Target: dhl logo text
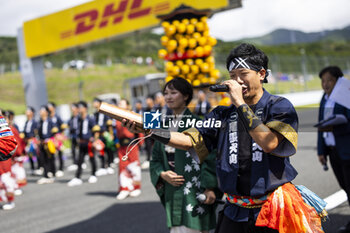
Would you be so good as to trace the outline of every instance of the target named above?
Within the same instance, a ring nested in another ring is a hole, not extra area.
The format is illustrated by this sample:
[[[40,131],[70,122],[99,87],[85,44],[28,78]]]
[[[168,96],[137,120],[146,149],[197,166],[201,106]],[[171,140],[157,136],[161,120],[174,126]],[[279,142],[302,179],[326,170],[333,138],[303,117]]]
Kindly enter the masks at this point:
[[[77,35],[89,32],[96,27],[102,29],[111,24],[114,25],[121,23],[126,16],[130,20],[136,19],[147,16],[151,14],[155,14],[156,15],[162,13],[170,8],[170,3],[167,1],[156,4],[158,5],[147,7],[143,7],[142,4],[143,0],[120,0],[119,3],[110,3],[105,6],[102,13],[96,9],[92,9],[75,15],[73,19],[76,24],[76,26],[74,30],[65,31],[60,34],[61,39],[64,39],[74,35]]]

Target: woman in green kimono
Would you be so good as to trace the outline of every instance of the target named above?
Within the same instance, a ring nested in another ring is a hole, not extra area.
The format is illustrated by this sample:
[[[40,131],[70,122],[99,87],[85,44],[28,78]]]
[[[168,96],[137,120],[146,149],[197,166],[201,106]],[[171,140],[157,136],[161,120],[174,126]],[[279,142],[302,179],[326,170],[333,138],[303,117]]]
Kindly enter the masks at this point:
[[[217,187],[217,182],[215,170],[215,155],[213,154],[201,165],[193,159],[190,154],[195,152],[181,150],[168,146],[156,141],[153,148],[152,155],[152,159],[150,163],[150,169],[151,181],[155,188],[166,211],[167,219],[167,225],[170,229],[170,233],[194,232],[208,232],[216,227],[215,211],[216,206],[214,203],[216,199],[222,197]],[[192,114],[187,107],[192,98],[193,92],[192,87],[185,79],[179,78],[174,78],[165,85],[163,92],[166,102],[173,115],[168,115],[162,122],[163,127],[167,127],[172,131],[176,131],[181,132],[189,128],[189,122],[199,119]],[[205,194],[206,199],[202,204],[198,199],[199,194]]]

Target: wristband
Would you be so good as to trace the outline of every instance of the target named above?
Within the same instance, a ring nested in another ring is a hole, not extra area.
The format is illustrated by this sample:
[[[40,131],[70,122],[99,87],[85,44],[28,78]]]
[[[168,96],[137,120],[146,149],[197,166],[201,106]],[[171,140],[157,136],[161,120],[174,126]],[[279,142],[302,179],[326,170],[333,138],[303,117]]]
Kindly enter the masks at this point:
[[[153,129],[152,132],[151,138],[152,138],[159,141],[164,144],[168,144],[170,140],[170,130],[162,129]]]
[[[240,105],[237,109],[238,114],[244,125],[248,131],[254,129],[261,124],[262,124],[262,121],[258,118],[247,104],[242,104],[244,105]]]

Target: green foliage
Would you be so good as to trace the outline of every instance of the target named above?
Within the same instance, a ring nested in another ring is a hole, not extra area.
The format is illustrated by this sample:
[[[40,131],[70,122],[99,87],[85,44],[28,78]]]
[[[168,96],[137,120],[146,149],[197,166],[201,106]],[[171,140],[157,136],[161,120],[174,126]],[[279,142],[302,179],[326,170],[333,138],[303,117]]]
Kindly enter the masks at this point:
[[[128,96],[128,89],[125,85],[124,80],[150,73],[162,71],[164,62],[157,57],[157,51],[162,47],[160,43],[160,35],[149,32],[136,32],[122,38],[95,43],[45,56],[43,60],[53,62],[54,69],[45,71],[49,99],[59,104],[70,103],[79,100],[78,89],[79,82],[83,81],[83,95],[85,100],[91,101],[94,96],[105,93],[113,92]],[[346,70],[350,70],[350,35],[337,29],[335,33],[329,33],[327,37],[315,42],[307,43],[276,45],[257,45],[270,57],[270,67],[276,76],[280,73],[292,74],[297,77],[303,75],[302,64],[306,66],[306,73],[316,75],[320,69],[327,65],[337,65]],[[12,109],[18,114],[23,114],[25,110],[25,100],[20,72],[0,74],[0,84],[2,91],[2,97],[0,101],[0,108]],[[0,37],[0,66],[5,63],[7,72],[12,63],[18,64],[18,56],[16,38],[10,37]],[[225,66],[226,58],[229,51],[240,43],[250,40],[227,42],[218,40],[218,44],[214,47],[214,54],[216,61],[216,67],[221,71],[222,79],[228,78]],[[283,93],[301,91],[305,90],[305,85],[294,80],[290,82],[278,82],[274,84],[267,84],[265,88],[274,93]],[[97,65],[81,71],[73,70],[62,71],[62,65],[70,60],[79,59],[87,61],[91,61],[95,64],[106,64],[107,57],[114,63],[111,67]],[[155,66],[142,66],[133,64],[133,59],[138,56],[145,57],[151,57],[155,62]],[[307,82],[307,90],[319,89],[320,85],[318,77]]]
[[[139,56],[144,57],[149,56],[159,64],[163,63],[157,57],[157,51],[162,47],[160,43],[160,35],[154,34],[150,32],[135,32],[118,39],[108,39],[104,41],[90,44],[65,51],[59,52],[49,55],[44,56],[44,60],[52,62],[55,67],[62,67],[63,64],[71,60],[78,59],[91,61],[95,64],[106,64],[106,59],[109,58],[114,62],[127,64],[132,63],[132,59]],[[347,27],[342,30],[336,30],[329,32],[318,41],[309,43],[284,44],[278,45],[263,45],[259,38],[251,39],[246,39],[238,41],[226,42],[219,40],[214,50],[217,63],[224,64],[228,52],[240,43],[245,42],[251,42],[255,44],[269,56],[301,56],[301,50],[305,51],[306,56],[343,58],[350,56],[350,31]],[[12,37],[0,37],[0,64],[5,64],[9,65],[13,63],[18,63],[18,56],[17,52],[16,39]],[[275,31],[260,38],[270,37],[277,33]]]
[[[150,73],[160,72],[153,66],[130,65],[116,64],[110,67],[102,66],[95,66],[80,71],[74,70],[51,69],[45,71],[47,89],[48,93],[48,99],[58,104],[68,104],[79,100],[78,86],[80,79],[83,83],[83,97],[86,101],[91,102],[95,96],[106,93],[118,93],[122,96],[129,96],[129,90],[125,81],[133,77],[138,77]],[[25,114],[25,98],[23,89],[21,76],[19,72],[5,74],[0,76],[0,85],[2,88],[2,96],[0,102],[0,109],[12,109],[17,114]]]
[[[12,37],[0,37],[0,64],[8,64],[17,63],[18,65],[18,54],[17,49],[16,38]]]
[[[153,59],[157,59],[157,51],[161,48],[160,41],[160,36],[155,34],[149,33],[141,33],[137,32],[125,37],[114,40],[105,40],[102,44],[101,42],[90,44],[85,47],[81,47],[66,51],[55,54],[45,56],[45,60],[49,60],[57,67],[62,67],[63,64],[70,60],[79,59],[84,60],[91,61],[96,64],[106,64],[106,58],[112,59],[113,62],[123,63],[127,64],[132,62],[132,58],[140,56],[145,58],[149,56]]]

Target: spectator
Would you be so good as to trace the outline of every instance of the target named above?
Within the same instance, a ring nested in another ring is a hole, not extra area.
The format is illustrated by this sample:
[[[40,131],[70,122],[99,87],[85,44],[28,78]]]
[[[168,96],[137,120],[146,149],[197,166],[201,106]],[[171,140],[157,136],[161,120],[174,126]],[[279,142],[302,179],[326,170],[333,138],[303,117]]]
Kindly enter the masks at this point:
[[[335,66],[328,66],[321,70],[319,76],[322,81],[322,87],[324,91],[324,94],[321,100],[319,111],[319,122],[324,121],[325,123],[320,125],[318,132],[318,157],[321,164],[324,165],[327,163],[327,157],[329,157],[330,163],[337,180],[341,188],[344,189],[347,195],[349,204],[350,206],[350,126],[350,110],[339,104],[333,101],[329,98],[338,79],[343,76],[343,73],[339,67]],[[339,229],[339,233],[350,233],[350,220],[347,224]],[[326,123],[327,119],[340,119],[338,120],[334,120],[334,123]],[[327,125],[327,127],[322,127],[323,125]]]
[[[119,191],[116,197],[118,200],[122,200],[128,197],[128,196],[135,197],[139,196],[141,193],[141,171],[139,157],[139,147],[137,146],[132,150],[130,152],[126,160],[121,159],[126,155],[128,145],[138,136],[142,136],[131,132],[126,128],[122,126],[120,121],[116,121],[117,136],[120,143],[120,147],[118,151],[119,161]],[[129,110],[129,104],[127,100],[123,99],[119,102],[119,107],[125,109]]]
[[[150,165],[151,180],[166,211],[167,219],[167,223],[171,233],[176,232],[207,232],[215,228],[216,223],[215,214],[216,205],[208,205],[209,203],[202,203],[197,200],[199,194],[204,193],[208,200],[215,200],[218,195],[217,181],[215,173],[215,153],[211,154],[204,162],[201,167],[186,151],[177,149],[168,145],[164,145],[156,140],[152,153],[152,158]],[[193,94],[192,87],[185,79],[179,78],[175,78],[166,84],[163,91],[166,103],[173,112],[175,117],[170,117],[173,122],[185,121],[197,118],[188,110],[187,106],[191,100]],[[181,132],[188,128],[170,127],[170,131]],[[167,117],[166,121],[171,119]]]
[[[201,117],[202,117],[210,111],[211,107],[210,103],[209,102],[206,97],[206,95],[201,89],[198,93],[198,101],[195,108],[195,114]]]
[[[68,123],[69,129],[69,135],[71,142],[71,151],[73,163],[72,165],[68,166],[67,170],[70,171],[75,171],[77,168],[77,158],[76,153],[78,146],[78,142],[77,144],[78,138],[78,134],[79,130],[78,125],[79,127],[79,107],[77,103],[72,103],[71,106],[71,111],[72,115]]]
[[[78,137],[79,153],[77,164],[78,168],[76,172],[75,178],[69,181],[67,185],[70,187],[81,185],[84,182],[81,180],[82,166],[85,157],[88,153],[88,146],[89,142],[93,139],[92,129],[95,125],[95,121],[93,116],[88,115],[88,104],[84,101],[79,101],[79,113],[80,113]],[[92,172],[89,178],[88,183],[94,183],[98,180],[95,175],[96,169],[96,163],[94,159],[90,158],[91,168]]]

